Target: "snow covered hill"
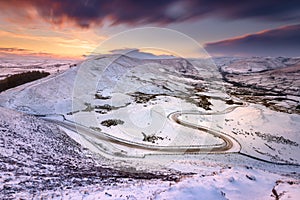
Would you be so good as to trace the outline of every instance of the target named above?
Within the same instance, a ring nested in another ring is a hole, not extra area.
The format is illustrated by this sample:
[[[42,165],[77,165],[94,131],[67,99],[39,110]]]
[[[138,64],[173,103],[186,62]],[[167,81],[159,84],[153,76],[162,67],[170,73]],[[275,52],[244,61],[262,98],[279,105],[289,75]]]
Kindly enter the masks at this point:
[[[197,61],[191,63],[183,59],[154,59],[146,60],[128,57],[123,55],[108,55],[90,59],[82,63],[76,68],[72,68],[61,74],[40,80],[33,83],[29,83],[12,90],[2,93],[0,99],[0,105],[28,113],[37,114],[65,113],[72,112],[72,103],[76,105],[76,99],[85,98],[84,95],[88,95],[89,102],[81,102],[84,104],[89,103],[97,91],[104,92],[117,92],[116,87],[121,85],[120,82],[122,81],[123,89],[132,88],[140,90],[133,92],[152,92],[152,93],[180,95],[188,93],[192,83],[198,83],[202,80],[193,81],[192,79],[200,79],[199,74],[200,74]],[[118,80],[126,73],[131,73],[130,69],[135,71],[132,73],[140,73],[131,76],[129,80]],[[138,78],[146,74],[152,75],[146,81]],[[201,74],[202,78],[208,79],[207,75],[216,75],[206,72]],[[205,67],[209,69],[213,63],[209,63]],[[141,87],[147,84],[148,82],[148,87]],[[196,88],[199,90],[203,88]],[[155,81],[153,78],[157,78]]]
[[[57,198],[72,199],[76,198],[105,199],[280,199],[299,198],[300,156],[299,158],[300,142],[299,128],[300,116],[297,112],[299,101],[298,86],[299,58],[224,58],[213,61],[209,59],[156,58],[148,57],[143,59],[115,54],[91,58],[65,71],[6,91],[0,94],[0,156],[0,194],[2,199],[25,198]],[[273,93],[265,96],[264,92]]]
[[[300,113],[300,58],[285,58],[281,57],[275,58],[263,58],[255,57],[253,58],[217,59],[216,61],[224,78],[224,80],[230,84],[226,89],[228,93],[239,97],[249,102],[258,103],[277,111],[292,113]]]
[[[69,59],[62,59],[46,58],[30,56],[24,56],[20,55],[16,56],[11,56],[5,55],[7,56],[0,55],[0,80],[10,75],[31,71],[43,71],[48,72],[51,74],[56,74],[60,72],[64,71],[70,68],[71,67],[75,66],[78,61],[79,60]]]
[[[289,198],[296,199],[299,195],[299,168],[289,169],[297,172],[293,173],[294,177],[279,175],[287,172],[288,168],[265,165],[261,166],[264,170],[251,167],[251,162],[245,165],[240,161],[232,163],[232,158],[219,160],[218,158],[211,160],[204,157],[199,161],[176,160],[168,163],[168,171],[158,166],[154,169],[141,161],[136,162],[112,161],[96,155],[81,147],[56,126],[35,117],[22,114],[0,107],[0,199],[39,199],[43,198],[52,199],[82,199],[142,199],[146,198],[157,199],[259,199],[274,199],[278,194],[282,199]],[[136,170],[133,166],[138,166],[144,170]]]
[[[0,198],[3,199],[33,198],[31,197],[41,198],[44,191],[47,198],[54,197],[57,190],[63,191],[77,187],[96,185],[104,190],[106,186],[119,183],[131,183],[128,179],[132,178],[148,180],[155,179],[175,181],[176,176],[169,173],[162,175],[160,172],[152,173],[150,168],[148,172],[138,171],[128,163],[121,166],[115,162],[96,155],[85,149],[69,137],[57,126],[53,124],[29,115],[19,113],[5,108],[0,108]]]

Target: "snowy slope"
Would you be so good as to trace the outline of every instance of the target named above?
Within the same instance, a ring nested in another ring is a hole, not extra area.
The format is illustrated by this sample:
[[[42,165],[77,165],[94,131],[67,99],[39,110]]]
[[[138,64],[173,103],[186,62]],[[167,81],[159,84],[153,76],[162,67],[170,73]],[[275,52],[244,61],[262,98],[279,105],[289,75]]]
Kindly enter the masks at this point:
[[[83,149],[66,135],[56,126],[34,117],[18,113],[4,108],[0,108],[0,158],[1,162],[0,169],[0,199],[14,199],[18,198],[27,199],[55,198],[72,199],[178,199],[274,199],[276,193],[284,199],[290,197],[295,198],[299,197],[299,168],[290,168],[295,172],[292,177],[278,173],[276,166],[264,166],[265,170],[254,168],[238,162],[224,163],[204,159],[197,161],[189,161],[181,160],[168,162],[169,172],[157,166],[156,170],[161,170],[164,175],[157,172],[152,173],[135,171],[132,167],[135,162],[113,162],[97,156]],[[136,165],[147,167],[147,163],[137,160]],[[111,167],[119,168],[123,165],[122,172]],[[172,174],[177,169],[177,175]],[[194,173],[189,175],[186,173]]]
[[[71,112],[72,103],[71,98],[73,90],[73,83],[76,76],[77,68],[72,68],[58,75],[54,75],[32,82],[22,85],[16,88],[11,89],[1,93],[0,105],[21,111],[32,114],[45,114],[67,112]]]
[[[85,61],[76,68],[72,68],[63,73],[56,76],[48,77],[33,83],[29,83],[12,90],[1,93],[0,98],[0,105],[29,113],[43,114],[64,113],[71,112],[72,103],[76,105],[76,99],[83,99],[87,98],[89,102],[81,102],[81,108],[83,103],[89,103],[97,91],[102,91],[111,93],[121,76],[125,73],[130,73],[129,69],[133,69],[141,74],[153,74],[148,79],[160,77],[154,76],[160,74],[161,78],[161,83],[153,80],[149,83],[156,93],[166,93],[175,92],[171,89],[178,87],[178,81],[183,82],[181,88],[185,91],[178,92],[187,92],[185,88],[189,86],[191,80],[183,80],[174,79],[177,77],[185,78],[180,74],[183,69],[185,76],[196,74],[197,70],[193,65],[182,59],[142,60],[121,55],[107,55]],[[123,79],[122,82],[124,88],[139,88],[145,85],[145,81],[150,81],[136,79],[134,82]],[[171,85],[164,89],[163,87],[166,81],[166,74],[175,77],[169,81]],[[163,68],[167,68],[168,71],[164,72],[157,71],[159,66]],[[136,66],[141,66],[142,70],[137,71]],[[146,65],[155,65],[155,67],[149,67]],[[75,88],[75,94],[72,93]],[[139,77],[138,73],[135,77]]]
[[[299,198],[299,173],[299,115],[276,111],[260,104],[259,99],[249,104],[242,94],[233,93],[238,87],[222,80],[222,75],[210,60],[186,60],[177,58],[165,59],[145,59],[116,55],[104,55],[84,61],[78,66],[58,75],[54,75],[9,90],[0,94],[0,105],[7,108],[0,107],[1,159],[1,171],[0,193],[3,197],[22,198],[105,199],[254,199]],[[108,159],[99,154],[92,153],[93,149],[86,149],[80,137],[92,130],[94,135],[103,133],[123,141],[128,140],[139,145],[150,146],[179,147],[183,145],[222,145],[223,140],[207,133],[190,127],[185,127],[173,121],[168,117],[177,112],[182,112],[178,119],[184,122],[222,132],[242,146],[231,151],[213,153],[187,154],[184,150],[180,154],[166,155],[162,152],[139,152],[145,157],[135,157],[131,153],[137,151],[128,145],[124,148],[117,144],[108,149],[100,139],[92,136],[87,137],[98,151],[112,150],[124,156],[110,155]],[[272,58],[227,58],[216,61],[222,70],[236,82],[252,80],[240,78],[258,75],[269,76],[271,72],[276,76],[289,73],[289,80],[295,81],[292,75],[298,70],[286,71],[288,65],[292,66],[298,63],[298,59]],[[79,133],[67,127],[63,118],[79,123],[83,132]],[[54,124],[38,118],[7,109],[8,108],[26,113],[46,115],[47,120],[54,119]],[[298,101],[294,93],[288,97]],[[136,173],[136,169],[143,169],[143,173]],[[260,81],[260,87],[264,87],[264,81]],[[58,117],[50,114],[63,114]]]
[[[300,113],[300,108],[299,110],[300,102],[300,58],[286,58],[282,57],[274,58],[266,58],[255,57],[251,58],[220,58],[215,60],[223,76],[225,82],[229,83],[227,87],[226,86],[227,93],[237,96],[242,99],[249,102],[261,104],[268,107],[273,110],[289,113]]]
[[[78,61],[79,60],[65,59],[61,59],[47,58],[28,56],[24,56],[18,55],[20,56],[0,56],[0,80],[10,75],[31,71],[45,71],[50,73],[51,74],[56,74],[58,73],[66,70],[73,66],[75,66]]]
[[[138,171],[132,166],[132,163],[125,163],[121,166],[115,162],[105,159],[94,154],[83,148],[77,143],[69,137],[55,125],[35,117],[20,113],[0,107],[0,199],[18,199],[16,198],[28,199],[33,197],[40,198],[44,195],[40,193],[47,191],[52,196],[58,190],[63,191],[67,189],[92,185],[103,188],[112,184],[120,182],[130,184],[129,178],[134,178],[147,180],[150,179],[165,179],[170,180],[174,179],[168,172],[163,175],[159,172],[155,173],[151,173],[151,168],[148,172]]]

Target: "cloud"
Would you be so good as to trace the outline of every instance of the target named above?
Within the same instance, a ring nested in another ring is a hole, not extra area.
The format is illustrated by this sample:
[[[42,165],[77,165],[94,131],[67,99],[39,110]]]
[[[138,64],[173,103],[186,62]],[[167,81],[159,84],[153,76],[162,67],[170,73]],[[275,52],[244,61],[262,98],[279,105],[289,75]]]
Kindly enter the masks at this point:
[[[298,25],[293,25],[282,27],[275,29],[267,30],[260,32],[239,37],[206,44],[205,48],[210,54],[224,56],[258,56],[256,55],[265,56],[300,56],[300,24],[296,24]]]
[[[31,51],[27,49],[17,48],[8,48],[0,47],[0,52],[14,53],[21,52],[29,52]]]
[[[51,53],[43,52],[35,52],[31,50],[27,49],[18,48],[10,47],[8,48],[4,47],[0,47],[0,57],[16,57],[14,58],[21,57],[30,57],[49,58],[53,58],[76,59],[80,59],[80,58],[68,56],[59,55]]]
[[[272,0],[258,1],[246,0],[242,1],[238,0],[187,0],[183,1],[165,0],[158,3],[157,1],[141,0],[76,0],[21,0],[23,1],[13,0],[9,1],[5,0],[0,0],[0,4],[1,12],[9,13],[10,17],[17,16],[27,20],[35,20],[37,16],[53,24],[59,25],[70,21],[83,28],[87,28],[93,25],[102,25],[105,20],[109,20],[112,24],[140,24],[155,23],[162,24],[178,22],[211,16],[231,19],[252,18],[256,18],[264,20],[298,20],[300,17],[300,1],[296,0],[289,0],[287,3],[279,0]]]

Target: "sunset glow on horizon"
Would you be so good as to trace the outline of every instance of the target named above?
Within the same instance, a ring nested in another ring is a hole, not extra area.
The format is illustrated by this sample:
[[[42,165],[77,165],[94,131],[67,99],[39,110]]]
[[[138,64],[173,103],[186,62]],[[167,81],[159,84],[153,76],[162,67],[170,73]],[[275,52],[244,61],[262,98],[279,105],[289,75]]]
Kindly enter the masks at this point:
[[[300,7],[298,1],[292,1],[287,4],[277,1],[254,2],[248,1],[229,3],[225,1],[216,1],[212,2],[203,0],[199,1],[194,0],[184,1],[166,1],[159,3],[155,2],[126,0],[127,1],[97,1],[93,0],[71,1],[48,0],[44,1],[32,0],[25,0],[21,1],[15,0],[10,1],[0,0],[0,56],[11,55],[47,56],[49,57],[82,59],[96,50],[101,43],[115,35],[134,28],[155,27],[172,29],[187,35],[196,41],[207,50],[210,55],[215,56],[298,56],[300,27],[299,22]],[[120,48],[135,48],[137,42]],[[159,50],[148,50],[149,53],[160,54]],[[183,49],[186,45],[178,42],[177,47]],[[193,57],[193,53],[186,51],[186,55]],[[102,51],[109,53],[108,49]],[[114,45],[110,50],[118,46]]]

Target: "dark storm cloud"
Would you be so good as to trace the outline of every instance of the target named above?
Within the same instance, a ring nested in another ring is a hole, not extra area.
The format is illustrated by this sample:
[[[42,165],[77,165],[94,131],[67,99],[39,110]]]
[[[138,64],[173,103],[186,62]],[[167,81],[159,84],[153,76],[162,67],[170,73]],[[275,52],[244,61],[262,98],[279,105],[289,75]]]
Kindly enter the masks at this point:
[[[53,24],[60,24],[66,21],[70,21],[74,22],[81,27],[88,27],[92,24],[102,25],[104,19],[108,19],[114,24],[136,24],[157,23],[162,24],[202,18],[209,16],[231,19],[252,18],[258,18],[264,20],[295,20],[300,19],[300,1],[296,0],[283,1],[281,0],[266,0],[262,1],[244,0],[243,1],[237,0],[192,0],[178,1],[166,0],[162,1],[140,0],[42,0],[13,0],[9,1],[5,0],[0,0],[0,8],[2,12],[7,12],[12,11],[11,14],[23,16],[31,15],[30,9],[35,9],[40,17]],[[28,19],[34,20],[29,16]]]
[[[232,56],[236,55],[245,56],[253,56],[257,55],[266,56],[300,56],[300,24],[294,25],[282,27],[277,29],[268,30],[253,34],[250,34],[242,37],[234,38],[217,42],[211,43],[206,44],[206,50],[210,53],[214,55],[225,55]]]

